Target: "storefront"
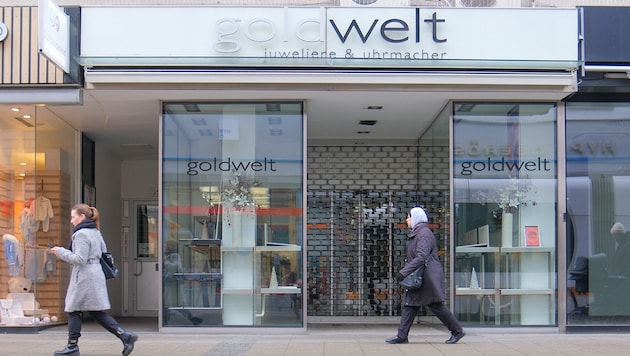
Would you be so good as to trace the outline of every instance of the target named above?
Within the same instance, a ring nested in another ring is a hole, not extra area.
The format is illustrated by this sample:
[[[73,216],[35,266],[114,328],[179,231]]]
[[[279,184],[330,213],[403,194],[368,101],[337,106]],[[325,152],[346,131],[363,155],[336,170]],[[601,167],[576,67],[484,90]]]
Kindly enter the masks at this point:
[[[578,48],[578,12],[574,9],[456,9],[406,8],[90,7],[81,9],[81,54],[77,59],[85,74],[85,93],[98,102],[134,101],[139,94],[153,105],[153,124],[145,124],[145,129],[157,132],[160,142],[157,202],[141,239],[129,227],[135,220],[127,180],[121,179],[122,189],[121,215],[122,235],[119,245],[113,244],[121,262],[122,315],[158,315],[160,331],[184,327],[306,328],[308,322],[356,320],[375,323],[391,320],[400,314],[400,292],[392,278],[403,262],[406,212],[415,205],[425,206],[439,241],[441,258],[447,272],[448,302],[465,324],[477,326],[558,326],[557,273],[563,244],[559,203],[563,173],[560,145],[565,110],[561,100],[577,90]],[[366,95],[381,106],[406,108],[360,124],[392,127],[387,136],[363,141],[338,135],[346,125],[347,108]],[[489,196],[516,187],[519,201],[512,204]],[[312,119],[324,108],[332,119],[323,122]],[[560,30],[553,38],[544,31],[551,22]],[[135,182],[137,187],[152,186],[150,182]],[[145,310],[136,303],[150,300]]]
[[[2,137],[0,145],[0,231],[3,241],[2,263],[0,263],[0,329],[15,327],[22,330],[65,322],[66,316],[63,310],[66,283],[69,272],[67,265],[57,263],[54,256],[48,252],[47,244],[65,245],[71,233],[69,222],[70,206],[82,198],[76,189],[81,182],[80,167],[80,133],[51,111],[50,106],[81,104],[81,84],[77,81],[78,63],[66,68],[66,72],[58,68],[56,62],[40,56],[37,41],[31,42],[38,34],[38,12],[36,7],[1,7],[0,12],[0,57],[3,61],[0,76],[0,133]],[[76,9],[67,11],[72,14],[56,24],[61,32],[69,33],[69,24],[77,22]],[[45,17],[54,19],[64,14],[53,8]],[[73,53],[78,49],[78,38],[74,37]],[[63,47],[69,55],[69,47]]]
[[[626,31],[630,8],[593,8],[587,7],[583,10],[585,65],[579,92],[568,99],[566,105],[566,163],[567,221],[567,269],[566,282],[569,292],[567,296],[566,323],[569,331],[586,327],[613,328],[628,327],[630,320],[630,311],[623,297],[629,290],[628,257],[626,252],[628,244],[629,212],[625,198],[628,194],[628,159],[630,151],[627,143],[628,129],[630,122],[630,104],[627,98],[630,91],[629,75],[630,51],[628,46],[630,39]]]

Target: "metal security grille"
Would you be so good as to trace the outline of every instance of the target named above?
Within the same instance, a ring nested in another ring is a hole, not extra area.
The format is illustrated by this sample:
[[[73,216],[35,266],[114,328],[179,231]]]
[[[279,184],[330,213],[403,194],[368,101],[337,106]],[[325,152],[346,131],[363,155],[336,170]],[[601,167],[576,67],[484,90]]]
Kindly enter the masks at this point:
[[[393,278],[402,265],[407,234],[406,214],[413,206],[422,206],[426,209],[441,251],[445,250],[447,196],[441,192],[397,191],[308,191],[308,234],[307,238],[308,252],[308,316],[387,316],[400,315],[401,291]]]

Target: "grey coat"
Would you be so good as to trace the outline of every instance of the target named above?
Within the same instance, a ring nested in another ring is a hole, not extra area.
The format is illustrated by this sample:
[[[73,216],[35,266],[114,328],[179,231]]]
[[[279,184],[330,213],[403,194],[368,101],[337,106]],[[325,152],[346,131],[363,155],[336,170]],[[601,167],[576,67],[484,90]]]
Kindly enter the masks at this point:
[[[405,277],[411,273],[428,260],[428,264],[425,268],[422,287],[417,290],[409,290],[405,289],[403,297],[403,306],[421,306],[445,301],[444,276],[443,270],[437,252],[437,244],[436,239],[429,227],[427,223],[420,223],[413,228],[408,237],[406,248],[406,262],[400,273]]]
[[[84,228],[75,232],[72,236],[72,251],[65,248],[60,248],[57,255],[60,259],[72,265],[71,275],[65,300],[65,312],[82,311],[100,311],[107,310],[111,308],[107,290],[106,281],[100,262],[100,257],[103,251],[107,251],[105,243],[99,230],[94,228]]]

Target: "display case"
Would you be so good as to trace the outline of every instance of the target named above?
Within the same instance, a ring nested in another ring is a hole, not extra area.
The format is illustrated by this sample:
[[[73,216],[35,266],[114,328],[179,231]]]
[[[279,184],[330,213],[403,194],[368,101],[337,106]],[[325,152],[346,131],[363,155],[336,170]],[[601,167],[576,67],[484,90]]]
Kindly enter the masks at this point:
[[[301,248],[297,245],[286,244],[281,246],[259,246],[255,247],[256,279],[255,287],[257,296],[256,305],[256,323],[273,325],[298,323],[302,316],[302,279],[300,267],[301,253]]]
[[[476,315],[478,309],[479,323],[485,323],[523,325],[549,325],[554,323],[555,309],[555,290],[554,270],[555,249],[551,247],[467,247],[456,247],[456,271],[456,288],[455,293],[459,300],[460,308],[469,309],[463,314]]]
[[[215,239],[190,239],[186,240],[180,240],[178,249],[165,256],[164,267],[164,292],[163,301],[166,311],[166,317],[173,325],[182,325],[197,324],[204,320],[208,323],[219,323],[223,300],[221,295],[222,283],[221,254],[221,240]]]

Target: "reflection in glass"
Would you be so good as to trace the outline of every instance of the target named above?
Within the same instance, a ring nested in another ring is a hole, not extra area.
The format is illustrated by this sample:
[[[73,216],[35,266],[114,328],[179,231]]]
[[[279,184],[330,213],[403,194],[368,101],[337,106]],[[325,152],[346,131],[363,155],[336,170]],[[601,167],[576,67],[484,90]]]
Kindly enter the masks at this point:
[[[168,260],[166,251],[177,251],[177,267],[169,266],[173,272],[164,276],[164,301],[163,318],[165,326],[184,326],[195,325],[212,326],[231,325],[235,326],[280,325],[302,327],[301,287],[297,287],[297,279],[302,273],[303,122],[302,102],[266,102],[232,103],[189,102],[164,104],[163,197],[164,261]],[[287,264],[296,274],[296,282],[288,286],[283,285],[284,269]],[[291,308],[283,308],[286,295],[290,295]],[[276,276],[277,285],[271,285],[272,276]]]
[[[453,121],[454,223],[455,255],[455,309],[461,321],[473,324],[500,325],[555,325],[555,199],[556,195],[555,132],[555,105],[543,103],[455,103]]]
[[[630,237],[627,231],[630,227],[630,206],[627,198],[630,193],[630,146],[628,138],[630,134],[630,105],[623,103],[566,103],[567,198],[567,263],[569,269],[567,279],[567,325],[630,325],[630,307],[626,297],[630,292]]]

